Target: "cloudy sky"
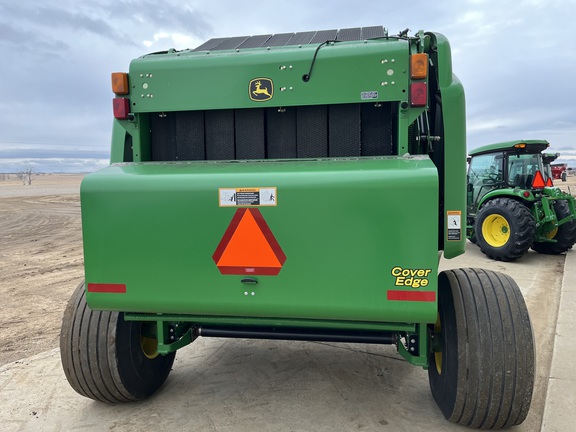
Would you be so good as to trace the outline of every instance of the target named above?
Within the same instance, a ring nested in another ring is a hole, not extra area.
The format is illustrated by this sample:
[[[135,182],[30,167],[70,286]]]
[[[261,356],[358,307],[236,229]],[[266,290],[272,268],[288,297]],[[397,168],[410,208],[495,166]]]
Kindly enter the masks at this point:
[[[466,89],[469,149],[488,143],[516,139],[548,139],[552,144],[551,150],[562,153],[561,160],[576,167],[576,83],[576,44],[574,35],[576,10],[576,0],[515,0],[370,1],[254,0],[247,2],[232,0],[171,0],[160,2],[148,0],[41,0],[0,0],[0,172],[19,172],[26,163],[37,172],[87,172],[108,164],[112,116],[110,72],[128,70],[130,60],[143,54],[159,50],[192,48],[213,37],[246,35],[382,25],[393,35],[406,28],[444,33],[452,44],[454,69]]]

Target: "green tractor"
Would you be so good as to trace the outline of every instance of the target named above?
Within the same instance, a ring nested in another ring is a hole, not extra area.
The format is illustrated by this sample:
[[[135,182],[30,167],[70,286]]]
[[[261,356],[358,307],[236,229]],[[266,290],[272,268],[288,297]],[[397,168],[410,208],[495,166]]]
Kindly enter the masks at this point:
[[[195,49],[149,53],[131,62],[129,73],[113,73],[113,117],[111,165],[84,178],[81,189],[85,276],[65,310],[60,340],[62,364],[69,383],[81,395],[110,404],[144,399],[157,391],[169,375],[177,350],[200,337],[221,337],[392,344],[409,363],[427,369],[432,394],[444,416],[454,422],[478,428],[500,428],[522,423],[530,407],[534,378],[534,341],[528,312],[518,285],[507,275],[480,269],[438,270],[439,257],[453,258],[466,251],[465,212],[466,139],[464,90],[452,71],[450,44],[439,33],[389,34],[382,26],[212,39]]]
[[[554,174],[552,168],[552,162],[554,162],[560,155],[560,153],[544,153],[543,151],[542,155],[542,159],[544,175],[545,178],[550,178],[553,183],[554,178],[555,180]],[[566,181],[565,177],[562,181]]]
[[[574,197],[553,186],[550,164],[557,156],[543,153],[550,145],[546,140],[523,140],[486,145],[470,152],[468,174],[467,205],[467,237],[479,246],[482,252],[492,259],[506,261],[512,261],[521,257],[531,248],[539,253],[550,254],[558,254],[568,251],[576,241],[576,214]]]
[[[545,171],[548,177],[554,180],[555,179],[561,180],[563,182],[567,182],[567,174],[566,170],[568,165],[563,163],[559,164],[552,164],[560,155],[560,153],[543,153],[543,162]]]

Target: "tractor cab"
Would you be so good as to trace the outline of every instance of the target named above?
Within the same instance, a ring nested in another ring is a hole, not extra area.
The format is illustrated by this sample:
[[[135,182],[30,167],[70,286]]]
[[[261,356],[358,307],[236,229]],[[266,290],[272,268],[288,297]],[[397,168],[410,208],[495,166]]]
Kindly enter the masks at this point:
[[[552,179],[554,178],[552,171],[552,162],[554,162],[560,155],[560,153],[542,153],[542,158],[544,166],[545,171],[547,176]]]
[[[567,167],[567,164],[561,163],[552,164],[560,155],[560,153],[543,153],[543,162],[547,176],[553,181],[554,179],[558,179],[563,182],[567,182],[567,175],[566,171]]]
[[[468,193],[467,197],[468,209],[469,213],[475,213],[486,195],[494,190],[509,189],[518,191],[540,189],[546,186],[552,186],[551,176],[546,172],[541,152],[549,147],[549,142],[542,140],[532,140],[530,141],[516,141],[487,145],[470,152],[468,172]]]

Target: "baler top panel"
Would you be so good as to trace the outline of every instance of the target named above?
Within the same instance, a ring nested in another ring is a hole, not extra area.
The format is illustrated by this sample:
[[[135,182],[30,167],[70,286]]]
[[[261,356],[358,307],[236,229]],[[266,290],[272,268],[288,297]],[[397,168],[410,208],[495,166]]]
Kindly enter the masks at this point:
[[[194,50],[170,51],[146,55],[133,61],[130,66],[131,112],[136,113],[245,108],[397,101],[406,100],[409,83],[409,65],[410,45],[408,39],[387,36],[382,26],[364,28],[321,31],[287,34],[212,39]]]

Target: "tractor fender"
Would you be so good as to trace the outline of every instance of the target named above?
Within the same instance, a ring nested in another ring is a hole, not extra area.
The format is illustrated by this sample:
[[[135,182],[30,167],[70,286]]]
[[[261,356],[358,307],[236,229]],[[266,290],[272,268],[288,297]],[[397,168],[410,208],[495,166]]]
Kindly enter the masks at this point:
[[[505,189],[499,189],[489,192],[480,199],[478,203],[478,210],[485,205],[485,203],[495,198],[500,197],[507,197],[512,198],[518,201],[522,202],[529,207],[536,201],[537,201],[532,192],[526,190],[514,188],[509,188]],[[530,192],[528,197],[524,196],[524,192]]]
[[[492,191],[483,196],[478,202],[477,210],[473,213],[468,212],[467,237],[474,243],[476,243],[476,235],[474,231],[474,227],[477,215],[481,208],[494,199],[504,197],[513,199],[521,203],[530,209],[530,211],[536,219],[537,214],[534,214],[534,205],[539,202],[529,190],[530,194],[527,198],[523,194],[525,190],[508,188],[506,189],[500,189]]]

